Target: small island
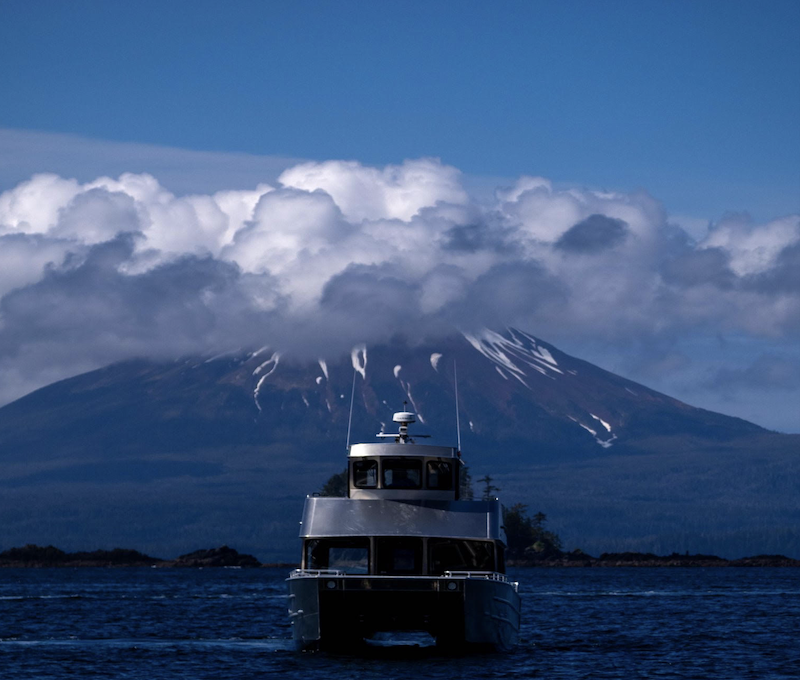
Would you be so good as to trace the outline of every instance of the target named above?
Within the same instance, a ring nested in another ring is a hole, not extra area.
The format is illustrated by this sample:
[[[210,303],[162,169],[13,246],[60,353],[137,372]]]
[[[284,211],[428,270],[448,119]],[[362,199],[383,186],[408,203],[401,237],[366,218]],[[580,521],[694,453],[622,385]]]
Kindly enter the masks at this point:
[[[118,548],[107,550],[84,551],[69,553],[53,546],[42,547],[30,544],[23,547],[13,548],[0,552],[0,567],[13,568],[40,567],[188,567],[226,567],[251,568],[265,566],[253,555],[243,554],[228,546],[199,550],[168,560],[149,556],[135,550]]]
[[[503,517],[508,540],[507,559],[508,566],[523,567],[800,567],[800,561],[781,555],[760,555],[730,560],[712,555],[680,553],[675,552],[665,556],[638,552],[604,553],[595,558],[579,549],[568,552],[564,552],[559,536],[546,528],[546,514],[539,512],[532,517],[527,514],[527,505],[519,503],[504,509]]]

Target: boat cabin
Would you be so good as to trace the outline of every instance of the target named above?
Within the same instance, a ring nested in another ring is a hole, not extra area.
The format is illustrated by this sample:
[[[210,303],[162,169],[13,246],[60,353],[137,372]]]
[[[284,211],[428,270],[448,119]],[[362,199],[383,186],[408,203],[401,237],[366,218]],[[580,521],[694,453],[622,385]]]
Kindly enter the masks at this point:
[[[400,411],[393,419],[400,424],[399,434],[378,434],[383,439],[394,438],[393,442],[358,444],[350,447],[348,458],[348,498],[311,497],[307,499],[300,533],[304,540],[302,570],[334,570],[344,573],[394,576],[439,575],[455,571],[504,573],[504,534],[499,500],[459,501],[460,459],[456,448],[416,444],[408,434],[408,425],[414,422],[414,414]]]

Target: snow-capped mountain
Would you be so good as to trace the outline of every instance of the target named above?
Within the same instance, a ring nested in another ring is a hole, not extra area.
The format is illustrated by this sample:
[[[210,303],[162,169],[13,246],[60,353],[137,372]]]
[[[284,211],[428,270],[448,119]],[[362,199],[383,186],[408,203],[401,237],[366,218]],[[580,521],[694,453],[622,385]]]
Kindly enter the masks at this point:
[[[681,536],[701,534],[711,516],[717,533],[739,526],[729,495],[750,504],[741,526],[750,531],[798,508],[797,494],[784,487],[797,460],[798,437],[770,433],[753,424],[690,406],[573,357],[519,329],[454,335],[413,345],[399,338],[380,345],[355,347],[349,355],[299,360],[286,348],[270,347],[163,363],[127,361],[48,386],[0,409],[0,488],[0,517],[6,530],[2,543],[52,542],[67,550],[121,545],[166,554],[223,542],[266,558],[291,558],[291,535],[302,498],[344,467],[348,428],[351,441],[372,441],[376,432],[393,429],[392,416],[405,403],[418,414],[417,432],[433,435],[432,443],[456,445],[456,377],[462,450],[475,479],[490,473],[507,503],[522,501],[548,513],[566,540],[585,549],[653,548],[653,537],[674,536],[670,549],[682,549]],[[716,493],[718,505],[706,506]]]

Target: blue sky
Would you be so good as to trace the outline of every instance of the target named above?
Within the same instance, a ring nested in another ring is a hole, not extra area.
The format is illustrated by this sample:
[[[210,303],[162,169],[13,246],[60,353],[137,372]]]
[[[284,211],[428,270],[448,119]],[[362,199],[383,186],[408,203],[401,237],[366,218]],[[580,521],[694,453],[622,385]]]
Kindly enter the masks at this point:
[[[562,2],[74,2],[5,0],[0,11],[0,89],[4,93],[0,124],[7,128],[40,130],[193,149],[323,159],[353,159],[377,165],[423,156],[435,156],[471,175],[513,177],[523,174],[544,175],[557,182],[625,190],[643,187],[666,203],[672,213],[713,219],[730,210],[745,210],[764,219],[800,210],[800,40],[800,4],[794,1]]]
[[[312,319],[325,319],[333,292],[359,286],[377,292],[390,279],[417,307],[407,310],[426,333],[438,323],[514,323],[579,356],[687,401],[786,431],[800,431],[800,155],[800,3],[779,1],[352,2],[113,2],[5,0],[0,5],[0,374],[0,404],[56,379],[146,351],[156,355],[222,349],[257,330],[268,335],[277,325],[302,336]],[[160,310],[144,310],[142,293],[163,284],[166,270],[197,287],[163,291]],[[373,316],[355,315],[338,332],[343,343],[369,336]],[[53,294],[67,313],[52,315]],[[426,251],[412,259],[405,245]],[[188,323],[194,337],[175,331]]]

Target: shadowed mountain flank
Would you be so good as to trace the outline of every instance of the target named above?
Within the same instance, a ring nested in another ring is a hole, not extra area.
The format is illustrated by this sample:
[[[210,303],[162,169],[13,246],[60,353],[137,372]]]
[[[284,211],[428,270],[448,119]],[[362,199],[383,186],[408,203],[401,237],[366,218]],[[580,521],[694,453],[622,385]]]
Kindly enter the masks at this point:
[[[0,516],[5,528],[5,546],[47,542],[74,550],[88,544],[131,545],[150,554],[176,555],[200,545],[232,543],[268,562],[292,559],[302,498],[343,467],[351,397],[355,378],[351,441],[372,441],[376,432],[391,428],[392,413],[405,403],[419,415],[419,430],[433,435],[432,443],[456,443],[455,368],[458,374],[462,449],[474,478],[491,473],[507,502],[523,502],[546,513],[568,547],[580,547],[594,553],[634,550],[662,553],[686,550],[730,556],[775,552],[800,555],[800,492],[796,482],[800,465],[800,436],[775,434],[746,421],[695,408],[571,356],[523,331],[508,329],[501,333],[488,330],[412,344],[399,337],[385,344],[354,349],[351,354],[305,362],[275,348],[169,362],[127,361],[50,385],[0,409]]]

